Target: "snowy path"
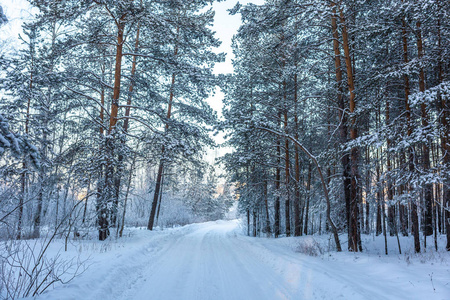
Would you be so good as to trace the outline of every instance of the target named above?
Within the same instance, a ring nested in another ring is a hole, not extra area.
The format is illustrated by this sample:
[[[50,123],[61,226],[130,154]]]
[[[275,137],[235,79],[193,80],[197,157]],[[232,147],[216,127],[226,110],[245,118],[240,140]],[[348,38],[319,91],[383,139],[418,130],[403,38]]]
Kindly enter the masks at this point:
[[[291,299],[293,291],[275,271],[242,247],[241,243],[233,233],[237,223],[220,223],[209,227],[200,229],[179,238],[159,253],[142,274],[141,278],[128,293],[122,295],[117,299],[145,299],[151,294],[153,299]]]
[[[238,234],[238,221],[219,221],[192,225],[177,229],[150,233],[141,230],[142,241],[126,250],[106,252],[106,260],[93,265],[86,274],[66,286],[42,295],[42,299],[176,299],[191,300],[228,299],[232,300],[293,299],[450,299],[450,285],[445,277],[449,275],[448,267],[435,269],[434,292],[426,270],[408,268],[406,264],[386,263],[376,263],[368,258],[359,258],[347,252],[337,259],[311,257],[294,252],[292,248],[279,242],[284,239],[259,239],[251,238]],[[353,261],[348,260],[349,255]]]

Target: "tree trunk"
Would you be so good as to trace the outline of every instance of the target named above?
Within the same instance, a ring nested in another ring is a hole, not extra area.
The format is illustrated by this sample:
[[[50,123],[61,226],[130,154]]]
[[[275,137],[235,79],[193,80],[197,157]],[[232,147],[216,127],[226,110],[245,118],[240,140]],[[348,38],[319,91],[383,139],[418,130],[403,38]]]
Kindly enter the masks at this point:
[[[290,193],[289,189],[290,181],[290,172],[289,143],[287,137],[285,140],[285,182],[286,190],[285,211],[285,218],[286,236],[290,236],[291,232],[290,231]],[[285,110],[284,115],[284,128],[287,135],[288,118],[287,115],[287,110]],[[286,98],[286,94],[285,92],[285,96]]]
[[[411,203],[411,213],[412,229],[414,236],[414,240],[415,252],[420,252],[419,226],[418,221],[417,206],[414,199],[410,199]],[[407,74],[404,75],[405,87],[405,107],[407,123],[407,133],[408,137],[412,134],[411,111],[409,101],[410,88],[409,83],[409,78]],[[404,16],[402,19],[402,33],[403,49],[403,53],[404,63],[408,65],[408,46],[407,41],[406,22]],[[408,160],[409,172],[414,173],[414,156],[413,151],[410,147],[408,150]]]
[[[337,87],[339,125],[340,139],[341,144],[344,144],[348,142],[347,136],[348,132],[347,121],[347,116],[345,112],[346,107],[345,107],[343,86],[343,79],[340,50],[339,45],[339,34],[337,24],[336,4],[332,3],[332,15],[331,19],[332,23],[333,43],[334,55],[335,68]],[[343,174],[342,174],[344,190],[345,206],[346,222],[347,228],[349,228],[350,216],[350,190],[351,184],[350,169],[350,154],[346,151],[341,156],[341,162],[343,170]]]
[[[23,214],[23,207],[26,200],[26,196],[27,174],[28,170],[27,169],[27,164],[25,160],[22,163],[21,186],[21,193],[19,199],[18,222],[18,226],[17,239],[21,239],[22,226]],[[33,82],[33,58],[32,56],[31,66],[31,70],[29,86],[29,92],[30,94],[27,100],[27,106],[25,124],[25,134],[27,138],[29,134],[30,109],[31,100],[32,96]]]
[[[309,217],[308,219],[309,213],[310,195],[311,184],[312,176],[312,166],[310,163],[308,166],[308,174],[306,192],[307,192],[306,199],[305,219],[304,232],[305,235],[308,235],[308,227]]]
[[[160,212],[162,199],[164,183],[164,175],[161,180],[161,186],[159,196],[157,212],[156,217],[156,221],[155,225],[157,226],[158,224]]]
[[[47,185],[46,167],[44,163],[38,173],[38,179],[39,189],[37,199],[37,203],[36,210],[34,218],[33,227],[33,232],[32,237],[39,238],[40,236],[41,217],[44,198],[44,191]],[[41,155],[44,160],[47,158],[47,147],[48,133],[49,113],[51,105],[52,97],[52,86],[50,83],[47,87],[47,92],[46,103],[40,103],[40,113],[43,114],[42,126],[43,130],[42,135],[42,144]],[[52,57],[49,67],[49,73],[53,73],[55,52],[54,54],[56,38],[56,19],[52,23],[51,51]]]
[[[41,215],[44,193],[44,177],[43,170],[40,170],[38,176],[39,187],[39,191],[37,197],[37,205],[33,223],[33,232],[32,237],[35,238],[39,238],[40,236]]]
[[[21,176],[21,191],[19,199],[18,215],[17,232],[17,239],[21,239],[22,235],[22,231],[23,213],[23,208],[24,204],[26,201],[26,193],[27,177],[26,173],[27,171],[26,166],[26,162],[23,162],[22,167],[23,168]]]
[[[161,185],[161,180],[164,167],[165,146],[163,144],[161,151],[161,159],[159,165],[154,195],[152,203],[151,211],[148,223],[148,231],[153,229],[156,212],[157,206]],[[172,106],[174,95],[174,91],[176,74],[173,72],[172,77],[170,91],[167,113],[167,122],[170,120],[172,111]],[[174,59],[178,54],[178,45],[175,45],[174,52]],[[166,123],[165,127],[165,131],[167,132],[170,124]],[[177,36],[179,33],[181,27],[177,27]]]
[[[118,118],[121,76],[122,56],[124,39],[125,15],[123,15],[119,20],[117,24],[117,40],[115,62],[115,64],[113,95],[111,103],[111,108],[108,132],[105,142],[105,150],[107,154],[107,160],[105,174],[105,179],[101,197],[98,207],[99,240],[105,240],[109,235],[109,227],[110,211],[108,207],[108,203],[112,203],[115,195],[114,174],[113,155],[114,157],[114,136],[116,132],[116,126]]]
[[[159,164],[158,170],[154,195],[152,203],[151,211],[148,223],[147,229],[149,230],[153,230],[154,222],[156,214],[158,200],[159,198],[159,192],[160,192],[163,173],[163,161],[162,158]],[[162,150],[163,154],[165,149],[163,145]]]
[[[385,201],[383,201],[382,208],[383,226],[383,232],[385,248],[385,255],[388,255],[387,235],[386,216],[386,212]],[[383,199],[385,198],[383,197],[382,197]],[[380,193],[382,193],[381,191]]]
[[[276,174],[275,183],[276,197],[274,205],[275,214],[274,225],[274,235],[276,239],[279,236],[280,232],[280,194],[279,196],[280,190],[281,172],[280,168],[281,162],[281,143],[280,138],[281,137],[277,136],[277,144],[276,148],[277,152],[277,161]],[[278,120],[282,119],[281,118],[281,113],[279,113],[278,116]]]
[[[301,210],[300,209],[300,169],[299,150],[297,146],[294,147],[295,153],[295,184],[294,213],[294,236],[299,236],[302,234],[302,230],[300,214]],[[297,72],[294,76],[294,116],[295,134],[294,132],[295,139],[299,140],[298,107],[298,85],[297,80],[298,82],[298,78]]]
[[[370,181],[371,183],[370,172],[368,168],[367,167],[366,176],[366,184],[365,203],[365,233],[368,234],[370,233],[370,219],[369,221],[370,213],[370,204],[368,200],[368,196],[370,189]],[[370,164],[370,149],[368,146],[366,149],[366,163],[368,167]]]
[[[114,186],[115,184],[115,191],[111,221],[112,225],[115,226],[117,221],[118,206],[119,202],[120,194],[121,181],[123,174],[124,168],[123,163],[124,157],[121,152],[118,156],[118,170],[115,175]],[[126,134],[128,132],[129,124],[129,118],[131,109],[132,97],[134,86],[136,67],[136,62],[137,56],[133,55],[130,83],[129,88],[127,100],[127,104],[125,110],[125,116],[123,128],[123,132]],[[134,52],[137,53],[139,46],[139,41],[140,27],[138,23],[136,35],[135,46]],[[122,145],[125,145],[125,139],[122,140]]]
[[[433,234],[432,213],[432,184],[427,182],[424,186],[424,199],[425,203],[424,216],[424,235],[429,236]],[[423,168],[424,172],[429,172],[430,168],[430,151],[428,146],[431,142],[429,138],[427,138],[427,141],[423,143],[422,148],[422,154],[423,158],[422,160]],[[423,45],[421,29],[421,22],[417,22],[416,25],[418,30],[417,35],[417,40],[418,56],[419,60],[423,60]],[[421,105],[421,111],[422,125],[425,129],[429,124],[429,120],[427,110],[427,105],[423,102]],[[422,66],[419,73],[419,88],[420,92],[425,92],[425,72]]]
[[[87,191],[85,199],[85,203],[83,211],[82,223],[84,224],[86,219],[87,210],[89,197],[90,197],[90,192],[91,180],[91,176],[89,176],[88,182]]]
[[[248,208],[247,208],[246,212],[247,216],[247,236],[250,236],[250,212]]]
[[[127,203],[130,190],[131,186],[132,179],[135,166],[137,158],[137,151],[139,147],[139,143],[136,147],[136,151],[133,158],[130,168],[130,172],[128,180],[127,187],[124,198],[123,212],[122,217],[122,221],[119,232],[119,237],[122,237],[124,228],[126,212],[127,208]]]
[[[383,201],[381,191],[381,186],[379,186],[378,185],[376,194],[377,202],[377,206],[376,227],[376,234],[377,236],[381,234],[382,232],[382,214],[384,214],[383,210],[382,212],[382,208],[384,209]],[[376,155],[377,153],[376,172],[376,180],[377,184],[380,184],[380,169],[379,154],[379,150],[377,149]]]
[[[252,216],[253,222],[253,237],[256,237],[257,235],[257,212],[256,208],[253,208],[253,218]]]
[[[264,195],[265,207],[265,211],[266,223],[265,228],[267,236],[268,237],[272,236],[271,235],[270,220],[269,216],[268,197],[268,183],[266,179],[264,182]]]
[[[357,252],[360,245],[359,216],[359,210],[358,179],[358,149],[355,145],[350,151],[351,171],[350,206],[349,239],[348,246],[350,251]],[[353,70],[350,51],[349,41],[346,22],[342,8],[340,8],[340,17],[342,28],[342,36],[344,53],[346,65],[348,90],[350,95],[349,100],[349,106],[351,126],[350,131],[350,137],[352,141],[356,140],[358,136],[357,133],[357,128],[355,112],[355,88],[353,76]]]

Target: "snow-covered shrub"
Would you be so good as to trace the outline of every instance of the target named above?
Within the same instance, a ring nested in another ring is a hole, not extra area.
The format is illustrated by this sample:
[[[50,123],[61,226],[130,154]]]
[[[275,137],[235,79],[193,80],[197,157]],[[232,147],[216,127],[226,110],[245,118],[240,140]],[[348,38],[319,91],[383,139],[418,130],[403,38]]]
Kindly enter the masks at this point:
[[[296,252],[305,254],[310,256],[314,256],[315,257],[323,254],[324,252],[322,247],[319,242],[318,242],[313,238],[307,238],[300,240],[295,250]]]

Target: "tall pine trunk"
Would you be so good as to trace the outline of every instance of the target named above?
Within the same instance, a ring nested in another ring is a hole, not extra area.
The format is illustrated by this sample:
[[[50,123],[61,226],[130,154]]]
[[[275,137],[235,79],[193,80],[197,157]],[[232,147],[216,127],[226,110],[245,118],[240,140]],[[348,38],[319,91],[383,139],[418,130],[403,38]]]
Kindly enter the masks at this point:
[[[358,180],[358,148],[354,146],[350,149],[351,173],[350,198],[350,209],[348,239],[348,246],[350,251],[357,252],[358,250],[362,250],[360,246],[359,213],[359,205]],[[350,125],[350,138],[353,142],[358,138],[355,111],[355,89],[353,69],[350,51],[349,39],[348,35],[346,22],[343,10],[340,7],[340,19],[342,27],[342,38],[347,74],[347,80],[348,90],[350,95],[349,98]]]
[[[275,215],[274,224],[274,235],[276,239],[280,234],[280,191],[281,171],[280,167],[281,163],[281,143],[280,138],[281,137],[277,136],[277,144],[276,148],[277,154],[277,164],[276,168],[275,185],[276,196],[274,206]],[[281,113],[278,113],[278,120],[282,119],[281,118]]]
[[[411,207],[411,213],[412,229],[414,236],[414,240],[415,252],[420,252],[420,248],[419,229],[417,207],[416,203],[414,199],[410,199]],[[405,107],[407,126],[407,137],[411,136],[412,132],[411,116],[411,112],[409,100],[410,91],[409,78],[406,73],[404,76],[405,102]],[[409,63],[408,56],[408,47],[406,25],[405,16],[402,19],[402,31],[403,53],[403,58],[405,65]],[[409,172],[414,173],[414,156],[412,146],[408,150],[408,168]]]
[[[115,184],[115,192],[113,204],[113,208],[111,220],[112,225],[115,226],[117,221],[118,208],[120,195],[121,181],[123,176],[124,170],[123,159],[124,161],[124,156],[121,151],[118,157],[118,169],[115,175],[114,186]],[[127,102],[125,110],[125,116],[123,128],[123,132],[126,134],[128,133],[129,123],[129,118],[131,110],[132,98],[134,87],[135,81],[136,65],[137,55],[133,55],[132,64],[131,74],[130,82],[128,90]],[[136,35],[134,53],[137,53],[139,45],[139,41],[140,27],[138,23]],[[125,144],[125,138],[121,142],[124,147]]]
[[[27,177],[27,164],[25,160],[22,163],[21,186],[21,191],[19,199],[18,219],[17,234],[17,239],[21,239],[22,228],[23,216],[23,207],[26,201]],[[31,66],[31,70],[29,86],[29,96],[27,100],[27,106],[25,124],[25,134],[27,138],[29,134],[30,111],[30,107],[32,95],[33,83],[33,58],[32,56]],[[30,47],[32,47],[33,43],[30,43]],[[31,49],[33,53],[34,48],[31,48]]]
[[[290,181],[290,164],[289,143],[287,137],[285,140],[285,183],[286,189],[285,212],[285,218],[286,236],[290,236],[291,235],[290,224],[290,193],[289,189]],[[287,108],[285,108],[284,117],[284,125],[285,133],[288,134],[288,123]],[[286,99],[286,93],[285,95],[285,101]]]
[[[164,166],[165,145],[163,145],[161,149],[161,157],[159,165],[158,170],[156,181],[155,190],[151,208],[151,211],[148,223],[147,230],[153,230],[157,207],[159,196],[161,188],[161,182],[163,174]],[[174,95],[174,91],[176,75],[174,72],[172,75],[171,83],[170,92],[167,111],[167,123],[171,117],[172,110],[172,106]],[[178,45],[175,45],[174,52],[174,59],[178,54]],[[170,124],[166,123],[165,127],[165,131],[167,132]],[[178,38],[180,27],[177,27],[177,38]]]
[[[300,198],[300,166],[299,151],[298,146],[294,146],[295,154],[295,187],[294,210],[294,236],[300,236],[302,233],[302,227],[300,215],[301,213],[300,207],[301,203]],[[299,140],[299,136],[298,131],[299,133],[298,108],[298,83],[297,72],[294,76],[294,99],[295,103],[294,108],[294,117],[295,133],[294,135],[296,140]]]
[[[341,60],[341,55],[339,45],[339,35],[337,21],[336,5],[332,3],[332,17],[331,17],[333,41],[334,56],[336,80],[337,85],[338,111],[339,123],[340,141],[341,145],[347,143],[348,139],[347,137],[348,133],[346,109],[344,99],[343,82],[343,78]],[[351,185],[350,168],[350,155],[346,150],[341,156],[341,161],[343,172],[342,176],[344,189],[345,211],[347,228],[349,228],[350,214],[350,189]]]
[[[104,185],[101,194],[101,198],[98,204],[97,210],[99,231],[99,240],[105,240],[109,235],[109,224],[111,213],[108,207],[108,203],[112,203],[115,193],[114,179],[115,171],[113,160],[114,152],[115,148],[114,137],[116,133],[116,126],[118,118],[119,102],[120,93],[121,73],[123,46],[124,41],[125,17],[127,15],[123,15],[117,22],[117,40],[115,62],[114,82],[113,91],[113,95],[111,103],[111,107],[108,132],[105,141],[105,149],[107,156]]]
[[[268,238],[269,237],[271,236],[270,219],[269,215],[268,198],[268,184],[267,180],[264,180],[264,195],[265,213],[265,230]]]
[[[395,206],[393,203],[393,199],[394,193],[391,176],[390,172],[392,171],[391,157],[390,150],[392,142],[388,136],[387,141],[387,148],[388,150],[386,154],[386,162],[387,174],[386,179],[387,187],[388,213],[388,227],[390,236],[394,236],[396,234],[395,229]],[[389,126],[390,118],[390,108],[389,101],[390,100],[386,99],[385,120],[387,126]]]
[[[305,218],[304,230],[304,234],[307,235],[308,233],[308,224],[309,220],[308,215],[309,217],[310,196],[311,185],[312,175],[312,166],[310,163],[308,166],[308,173],[306,191],[307,192],[306,199]]]
[[[425,183],[424,188],[424,199],[425,203],[424,218],[424,235],[429,236],[433,234],[432,213],[432,183]],[[426,142],[423,142],[422,149],[422,156],[423,172],[430,172],[430,153],[429,144],[431,144],[430,138],[427,138]],[[423,43],[421,29],[421,22],[416,22],[417,30],[417,40],[418,56],[419,60],[423,60]],[[429,124],[429,119],[427,111],[427,106],[424,102],[421,105],[421,114],[422,124],[423,128],[427,128]],[[419,73],[419,88],[420,92],[425,92],[425,73],[423,67],[421,67]]]

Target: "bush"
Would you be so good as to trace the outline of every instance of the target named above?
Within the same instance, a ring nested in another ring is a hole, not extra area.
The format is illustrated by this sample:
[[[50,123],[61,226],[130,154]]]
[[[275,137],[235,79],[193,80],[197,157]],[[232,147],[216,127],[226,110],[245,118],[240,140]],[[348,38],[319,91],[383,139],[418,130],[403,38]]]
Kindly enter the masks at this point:
[[[296,252],[305,254],[307,255],[316,257],[323,254],[324,252],[322,247],[315,239],[311,238],[306,238],[308,239],[302,239],[297,246],[295,250]]]

